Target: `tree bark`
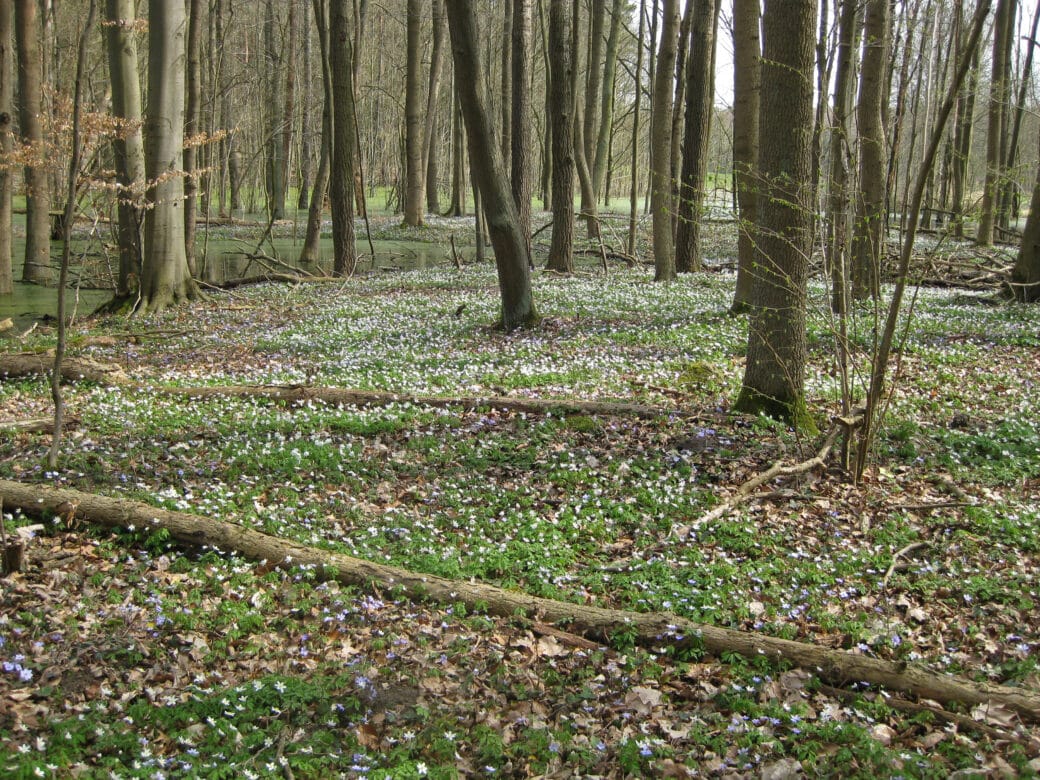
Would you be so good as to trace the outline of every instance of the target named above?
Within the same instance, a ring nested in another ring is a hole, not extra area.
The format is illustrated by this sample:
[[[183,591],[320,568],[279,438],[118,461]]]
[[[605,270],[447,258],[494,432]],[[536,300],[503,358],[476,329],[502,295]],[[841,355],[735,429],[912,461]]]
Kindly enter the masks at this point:
[[[1040,167],[1038,167],[1037,178],[1033,188],[1030,209],[1024,229],[1020,247],[1011,277],[1013,297],[1019,301],[1031,303],[1040,302]]]
[[[1005,130],[1004,121],[1009,94],[1010,62],[1010,51],[1013,33],[1012,22],[1014,16],[1015,0],[998,0],[994,14],[993,33],[992,65],[987,127],[986,168],[976,240],[980,246],[988,246],[992,244],[1004,160],[1000,152]]]
[[[643,42],[646,15],[645,0],[640,0],[638,9],[639,23],[636,39],[637,55],[634,77],[633,115],[631,149],[630,155],[631,175],[629,194],[629,215],[627,253],[634,258],[636,254],[636,240],[638,224],[638,205],[639,183],[638,160],[640,145],[639,140],[643,84],[642,83],[643,57],[645,49]]]
[[[131,286],[140,278],[142,263],[142,244],[141,227],[144,216],[142,202],[145,185],[144,147],[141,128],[142,104],[136,37],[132,29],[136,14],[134,0],[106,0],[106,46],[108,56],[113,115],[126,121],[127,126],[120,135],[113,140],[113,146],[118,187],[117,198],[119,268],[115,293],[117,298],[127,298],[132,292]]]
[[[332,229],[334,249],[333,275],[340,277],[353,276],[358,258],[355,242],[354,214],[356,135],[354,110],[353,41],[351,33],[351,22],[353,11],[351,0],[332,0],[329,16],[328,47],[322,57],[328,61],[329,74],[326,99],[330,102],[331,131],[330,154],[331,163],[329,193],[332,215]]]
[[[859,140],[859,196],[857,200],[852,247],[851,294],[854,299],[877,298],[880,291],[880,262],[883,255],[886,185],[885,179],[886,141],[882,117],[882,104],[885,99],[885,72],[889,48],[889,16],[890,0],[868,0],[865,7],[862,64],[857,113]]]
[[[183,205],[184,197],[183,160],[185,76],[184,70],[186,19],[184,0],[154,0],[149,4],[148,109],[144,130],[145,148],[146,199],[149,205],[144,222],[144,251],[138,314],[156,311],[194,297],[196,289],[190,274],[185,251]]]
[[[968,77],[958,97],[957,103],[950,179],[951,201],[954,235],[959,238],[964,238],[964,221],[968,166],[973,137],[976,96],[979,78],[979,63],[982,49],[976,47]],[[963,48],[963,16],[962,1],[954,4],[955,18],[954,50],[960,52]]]
[[[859,21],[859,0],[841,0],[839,8],[838,37],[835,68],[832,129],[830,136],[830,173],[828,187],[825,252],[830,273],[832,291],[831,302],[832,311],[839,314],[846,310],[847,296],[847,265],[848,206],[849,202],[848,181],[851,163],[854,157],[849,140],[849,122],[852,84],[856,60],[856,44]]]
[[[551,103],[552,165],[552,204],[553,228],[547,268],[564,273],[573,273],[573,248],[574,146],[573,142],[574,104],[572,72],[573,68],[571,44],[571,5],[569,0],[550,0],[548,37],[549,49],[553,53],[550,62],[551,71],[550,82]]]
[[[537,319],[532,296],[529,265],[530,261],[502,157],[496,144],[491,111],[486,99],[484,71],[480,61],[477,30],[474,10],[468,0],[447,0],[446,4],[460,101],[468,133],[471,159],[484,210],[487,216],[491,241],[494,248],[502,306],[502,327],[507,332],[534,324]]]
[[[0,7],[0,159],[8,158],[14,149],[13,104],[14,55],[13,50],[13,9],[9,3],[2,3]],[[12,258],[13,254],[12,229],[14,178],[9,166],[1,165],[0,170],[0,295],[9,294],[13,289]]]
[[[692,21],[690,50],[687,57],[685,115],[682,161],[677,208],[678,218],[676,245],[676,266],[678,272],[687,273],[702,270],[702,261],[700,247],[700,224],[705,194],[707,155],[714,101],[715,36],[721,4],[720,0],[713,0],[699,5]]]
[[[26,240],[22,281],[49,284],[55,280],[50,256],[50,226],[51,188],[46,163],[49,157],[47,150],[42,119],[44,110],[43,97],[44,64],[41,44],[42,30],[39,20],[37,0],[14,0],[14,29],[17,54],[19,123],[22,145],[28,148],[29,158],[23,169],[26,193]]]
[[[664,21],[654,80],[650,140],[651,174],[651,207],[655,277],[655,281],[669,281],[676,277],[672,223],[671,141],[673,78],[677,53],[677,37],[680,22],[678,0],[663,0]]]
[[[530,71],[532,56],[532,11],[531,0],[512,0],[513,17],[511,27],[512,103],[511,112],[512,122],[510,162],[512,195],[517,209],[520,226],[532,267],[531,248],[531,200],[533,184],[531,174]]]
[[[738,267],[734,299],[730,311],[737,313],[746,310],[750,301],[755,258],[755,240],[752,232],[757,219],[757,172],[760,92],[761,80],[760,0],[734,0],[733,14],[734,64],[733,167],[734,185],[738,209]]]
[[[593,154],[591,155],[593,188],[597,196],[605,198],[605,204],[609,205],[610,192],[604,192],[604,183],[608,169],[614,113],[615,82],[618,58],[617,54],[621,27],[627,4],[625,0],[613,0],[607,38],[603,56],[604,69],[599,106],[600,113]]]
[[[796,427],[812,432],[814,425],[805,404],[804,389],[808,263],[812,229],[811,148],[813,125],[813,87],[812,72],[815,40],[816,0],[768,0],[763,18],[763,55],[760,148],[759,166],[762,191],[758,202],[757,249],[751,295],[747,358],[742,387],[734,408],[752,414],[764,413],[787,420]]]
[[[685,644],[716,656],[734,652],[750,660],[765,656],[803,668],[836,685],[847,685],[849,680],[862,681],[945,703],[1004,705],[1032,722],[1040,721],[1040,697],[1021,688],[975,682],[964,677],[935,673],[925,668],[765,635],[697,623],[670,613],[642,613],[561,602],[485,584],[452,580],[362,559],[289,541],[237,524],[193,514],[162,509],[138,501],[94,495],[74,490],[29,485],[0,479],[0,493],[5,509],[16,509],[37,518],[70,517],[110,528],[164,529],[180,544],[237,552],[252,560],[264,560],[281,568],[305,566],[320,580],[335,580],[345,585],[369,587],[374,583],[399,590],[413,600],[432,599],[447,603],[461,602],[472,608],[479,604],[493,615],[537,617],[544,623],[566,623],[568,631],[607,643],[621,626],[635,632],[640,643],[658,645],[665,634],[686,635]]]
[[[184,187],[184,221],[185,253],[190,274],[196,277],[195,246],[198,184],[196,171],[199,147],[190,140],[200,132],[200,117],[202,98],[200,52],[201,48],[202,0],[188,0],[188,23],[186,43],[186,68],[185,83],[186,97],[184,121],[184,134],[187,140],[183,153]]]
[[[280,31],[280,22],[275,0],[266,0],[263,25],[265,55],[264,66],[266,94],[264,100],[268,119],[265,129],[265,178],[268,212],[271,219],[279,220],[285,218],[286,185],[282,138],[283,134],[283,117],[281,112],[284,101],[283,62],[283,49]]]
[[[442,79],[444,56],[444,39],[447,31],[443,0],[433,0],[432,5],[433,32],[426,112],[423,139],[423,155],[425,171],[426,208],[428,213],[439,214],[438,171],[438,148],[436,133],[438,123],[440,86]]]
[[[403,221],[405,226],[416,227],[423,225],[423,212],[425,192],[425,169],[423,153],[424,126],[421,103],[421,42],[422,0],[407,0],[406,13],[406,65],[405,88],[405,179],[403,213]]]

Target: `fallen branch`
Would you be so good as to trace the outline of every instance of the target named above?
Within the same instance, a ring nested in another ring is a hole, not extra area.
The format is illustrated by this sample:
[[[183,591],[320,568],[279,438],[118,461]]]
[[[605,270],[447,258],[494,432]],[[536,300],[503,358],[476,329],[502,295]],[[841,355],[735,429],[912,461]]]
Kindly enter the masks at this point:
[[[28,433],[53,432],[54,422],[53,417],[24,420],[4,421],[0,422],[0,432],[9,433]],[[73,420],[66,417],[63,421],[63,427],[67,428],[71,427],[79,421]]]
[[[65,357],[62,362],[61,369],[62,378],[67,381],[86,380],[108,385],[127,385],[130,380],[118,365],[109,363],[102,363],[86,358]],[[36,375],[49,377],[54,367],[53,351],[43,353],[17,353],[0,355],[0,377],[9,378],[23,377]]]
[[[1040,693],[932,672],[919,666],[890,662],[844,651],[754,633],[701,624],[667,613],[642,613],[567,603],[473,582],[464,582],[418,573],[292,542],[232,523],[186,513],[161,509],[139,502],[0,479],[0,499],[5,507],[45,519],[61,514],[106,527],[166,530],[174,540],[190,545],[213,547],[281,567],[302,566],[310,568],[318,578],[366,588],[375,583],[415,599],[429,598],[444,603],[462,602],[500,616],[526,615],[546,623],[562,625],[567,632],[606,642],[619,631],[636,636],[640,642],[655,647],[667,644],[700,648],[713,656],[732,651],[747,658],[770,657],[814,672],[824,681],[840,686],[852,681],[865,682],[944,703],[1000,704],[1035,722],[1040,722]]]
[[[782,461],[778,461],[765,471],[746,481],[732,494],[711,510],[698,518],[690,524],[674,527],[672,533],[682,537],[687,535],[693,530],[720,518],[738,506],[751,499],[755,491],[761,486],[778,477],[802,474],[824,465],[839,436],[852,430],[862,423],[863,419],[861,413],[849,418],[834,417],[829,431],[817,453],[811,458],[795,464],[785,465]]]

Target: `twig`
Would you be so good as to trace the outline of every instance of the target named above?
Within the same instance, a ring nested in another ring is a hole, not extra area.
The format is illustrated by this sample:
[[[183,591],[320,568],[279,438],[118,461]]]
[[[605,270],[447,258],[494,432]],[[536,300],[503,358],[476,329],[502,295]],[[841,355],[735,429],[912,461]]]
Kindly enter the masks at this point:
[[[454,233],[450,233],[450,242],[452,253],[452,257],[455,265],[458,270],[462,270],[462,264],[460,259],[458,255],[454,239]]]
[[[892,563],[888,568],[882,582],[882,591],[887,590],[890,578],[895,571],[900,569],[905,568],[906,564],[900,563],[900,559],[909,553],[916,550],[929,547],[928,542],[915,542],[906,545],[894,554]]]

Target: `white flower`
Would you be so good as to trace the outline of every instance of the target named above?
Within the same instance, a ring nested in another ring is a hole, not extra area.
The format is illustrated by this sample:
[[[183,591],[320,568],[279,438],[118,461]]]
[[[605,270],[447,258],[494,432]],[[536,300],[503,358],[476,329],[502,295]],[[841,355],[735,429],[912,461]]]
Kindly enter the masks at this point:
[[[416,763],[416,770],[419,775],[424,777],[428,774],[428,769],[427,765],[423,762]]]

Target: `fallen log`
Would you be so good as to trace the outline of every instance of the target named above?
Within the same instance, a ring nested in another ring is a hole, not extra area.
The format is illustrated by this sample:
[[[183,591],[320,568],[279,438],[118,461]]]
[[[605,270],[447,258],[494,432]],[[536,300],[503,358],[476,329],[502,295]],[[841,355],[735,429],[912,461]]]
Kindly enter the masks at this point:
[[[86,358],[63,357],[61,369],[62,377],[65,381],[76,381],[85,380],[107,385],[127,385],[130,380],[117,364],[103,363]],[[49,376],[54,369],[54,353],[49,351],[42,353],[9,353],[0,355],[0,378],[12,378],[32,376]]]
[[[461,408],[468,411],[485,408],[534,414],[630,416],[646,419],[673,417],[688,420],[719,416],[702,411],[688,411],[621,402],[528,398],[501,396],[472,396],[450,397],[417,395],[379,391],[368,391],[307,385],[233,385],[227,386],[177,387],[147,388],[166,395],[197,398],[226,397],[230,396],[260,398],[285,402],[302,402],[313,400],[331,404],[363,406],[385,406],[393,404],[408,404],[441,408]]]
[[[987,683],[931,671],[926,668],[754,633],[701,624],[667,613],[642,613],[567,603],[473,582],[462,582],[415,572],[281,539],[240,525],[186,513],[160,509],[140,502],[0,479],[0,499],[7,510],[15,509],[46,520],[58,515],[107,527],[165,529],[174,540],[193,546],[209,546],[281,567],[309,566],[319,578],[362,587],[377,586],[396,589],[411,598],[464,603],[504,617],[522,614],[546,623],[562,625],[570,633],[608,643],[620,631],[651,647],[673,644],[700,648],[713,656],[732,651],[748,658],[767,656],[810,671],[828,683],[843,686],[850,682],[864,682],[946,703],[1003,705],[1034,722],[1040,722],[1040,692]]]
[[[630,416],[646,419],[669,417],[690,421],[725,416],[703,411],[691,411],[623,402],[483,396],[445,397],[307,385],[239,385],[188,387],[155,387],[133,382],[117,364],[103,363],[83,358],[66,358],[63,362],[62,375],[67,381],[84,380],[173,396],[196,398],[229,397],[251,397],[283,402],[319,401],[324,403],[371,407],[399,404],[470,410],[486,408],[520,413],[539,414]],[[38,375],[47,376],[53,367],[53,355],[20,353],[16,354],[0,354],[0,378]]]

